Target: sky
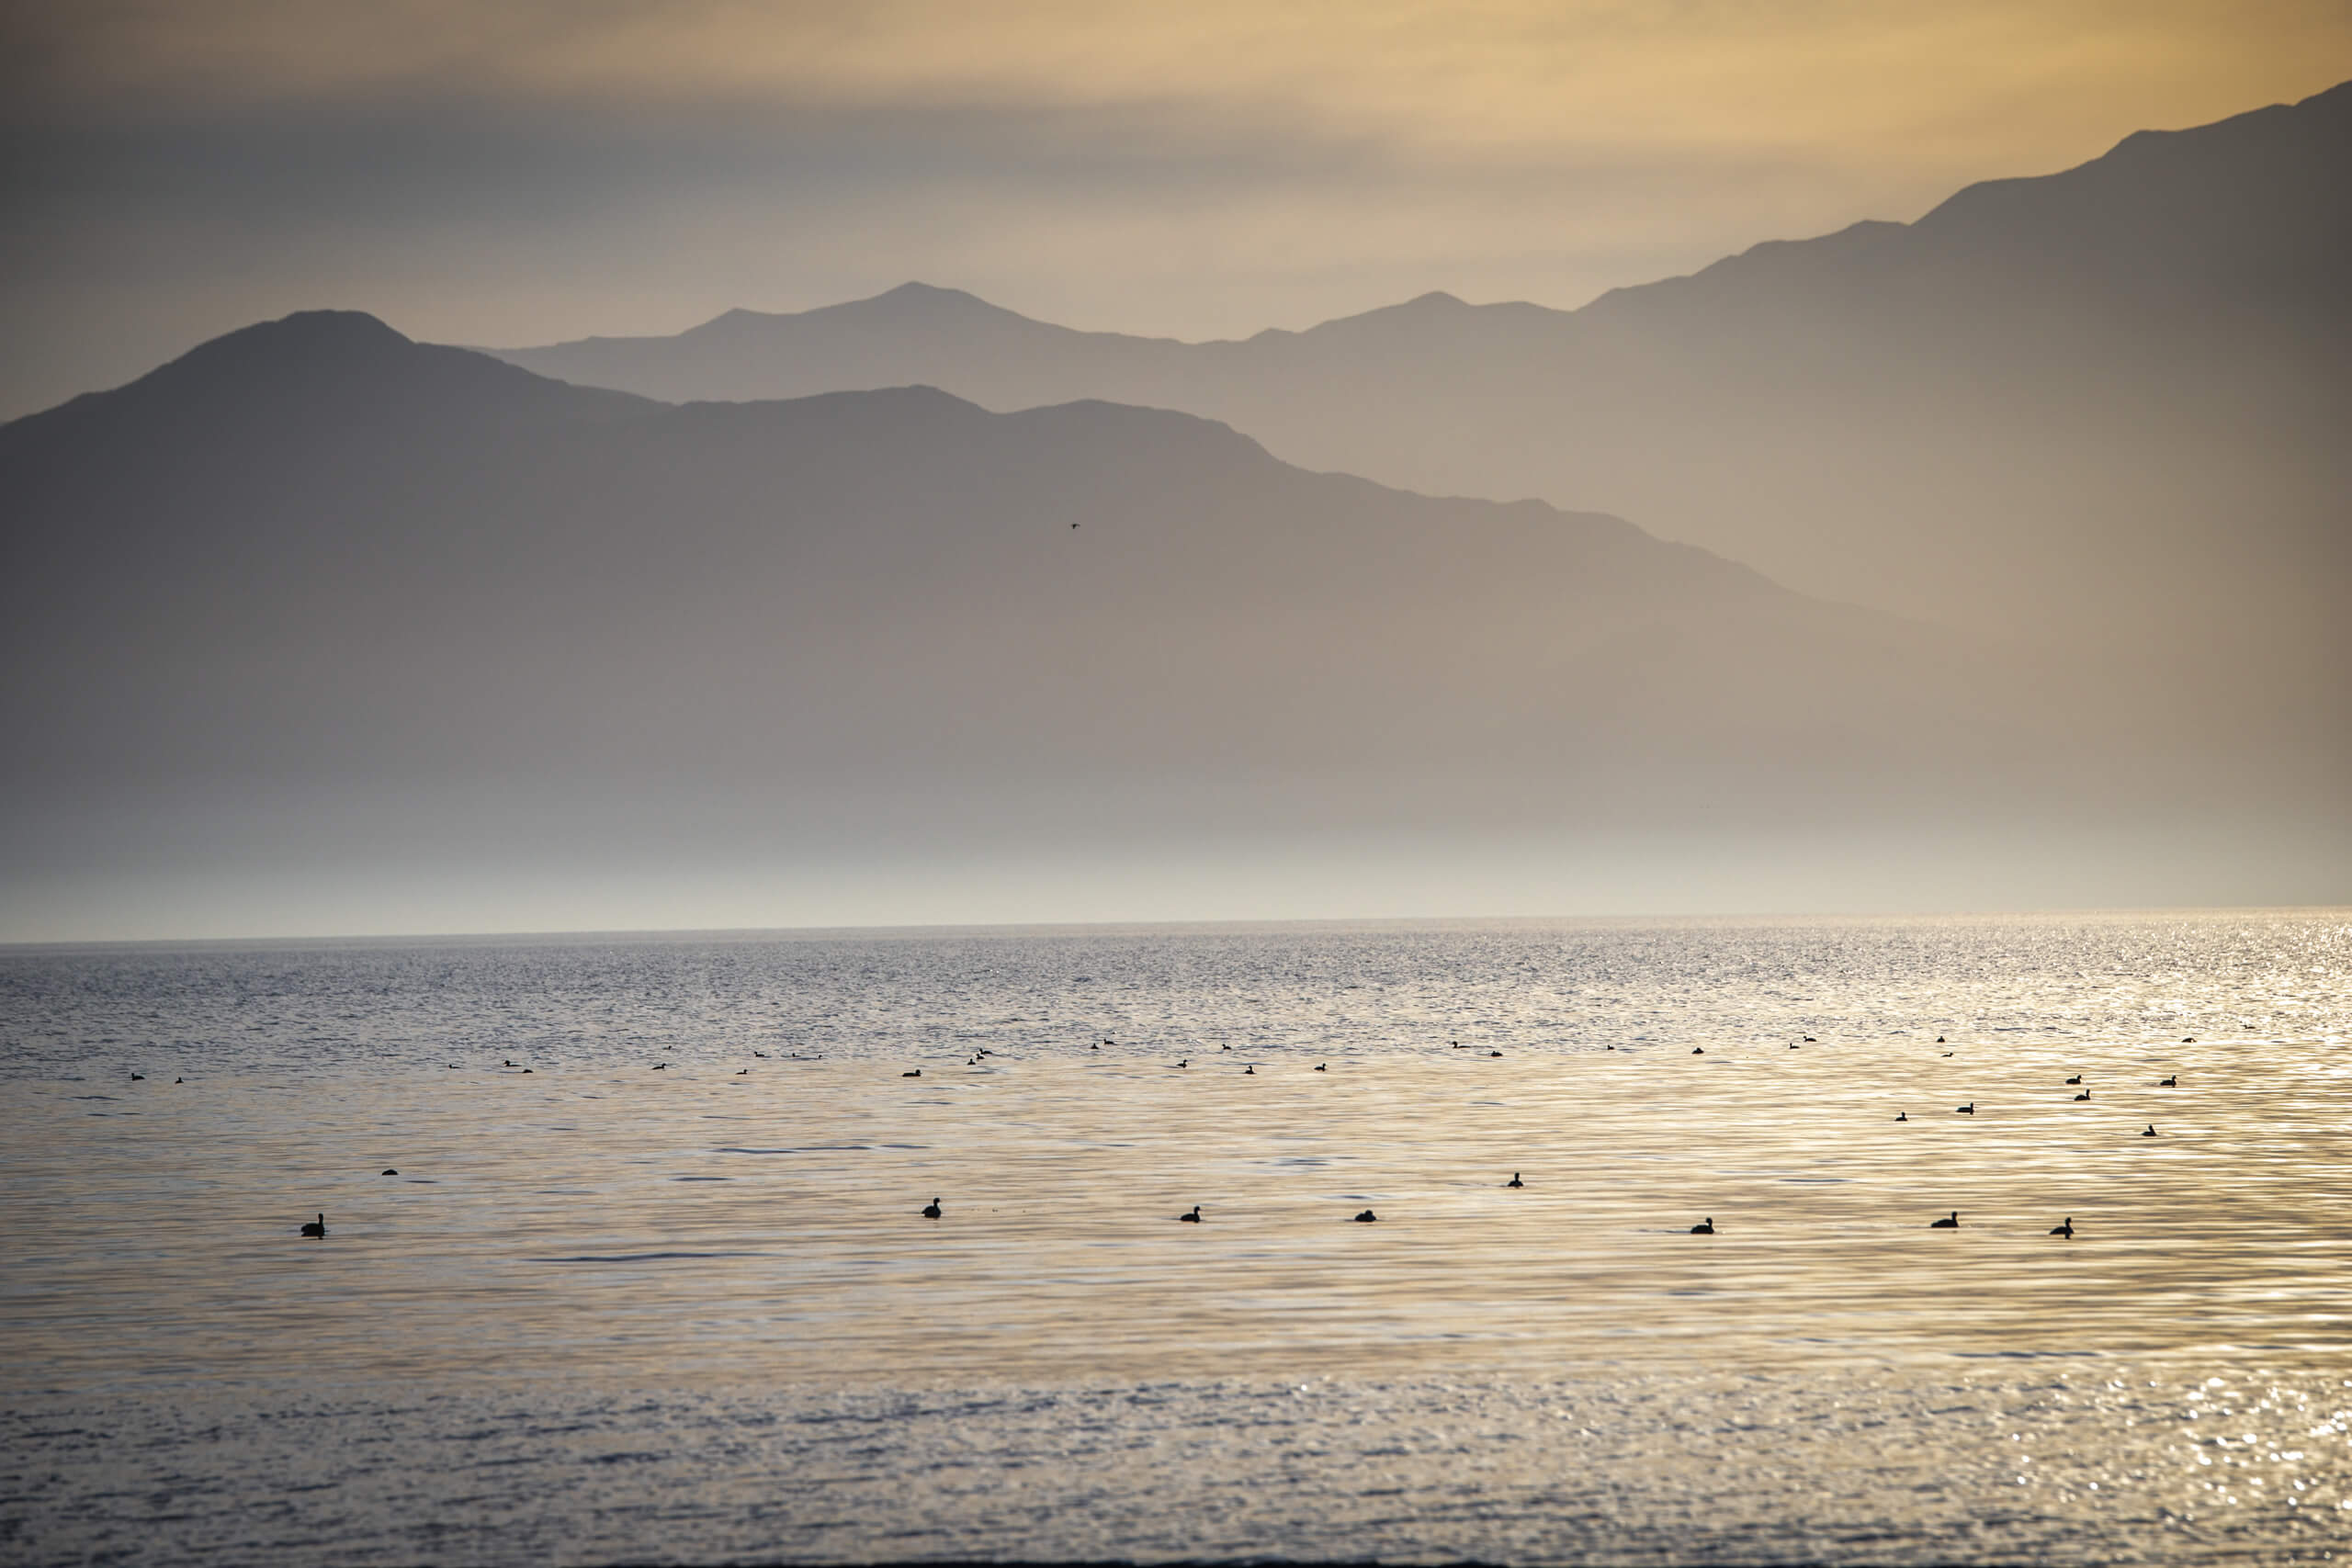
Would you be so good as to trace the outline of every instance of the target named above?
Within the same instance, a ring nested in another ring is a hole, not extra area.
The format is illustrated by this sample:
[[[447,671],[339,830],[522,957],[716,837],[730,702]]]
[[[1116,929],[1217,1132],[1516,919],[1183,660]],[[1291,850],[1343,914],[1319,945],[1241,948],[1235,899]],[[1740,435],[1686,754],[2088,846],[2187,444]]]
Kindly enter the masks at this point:
[[[0,418],[128,379],[211,335],[304,307],[364,308],[420,339],[513,345],[597,333],[673,333],[731,307],[802,310],[923,279],[1075,326],[1204,338],[1307,324],[1434,290],[1574,307],[1609,288],[1690,270],[1762,239],[1820,233],[1863,218],[1911,219],[1972,179],[2052,172],[2097,155],[2135,129],[2193,126],[2352,77],[2352,6],[2340,0],[2156,0],[2153,3],[1640,0],[1405,4],[1397,0],[783,4],[719,0],[0,0]]]

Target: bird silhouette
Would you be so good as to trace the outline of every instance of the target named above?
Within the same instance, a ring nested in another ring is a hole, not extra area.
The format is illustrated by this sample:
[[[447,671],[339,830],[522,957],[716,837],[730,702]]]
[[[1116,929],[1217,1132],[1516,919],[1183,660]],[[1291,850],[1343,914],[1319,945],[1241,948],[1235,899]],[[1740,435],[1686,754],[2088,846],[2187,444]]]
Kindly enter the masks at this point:
[[[1703,1047],[1700,1047],[1694,1046],[1690,1054],[1695,1055],[1704,1055]]]
[[[1323,1072],[1328,1070],[1328,1064],[1318,1064],[1313,1070],[1318,1072]]]
[[[1515,1172],[1510,1180],[1504,1184],[1506,1188],[1514,1189],[1524,1188],[1524,1183],[1520,1173]]]
[[[2178,1077],[2175,1075],[2159,1081],[2157,1087],[2177,1087]]]
[[[1190,1213],[1182,1214],[1176,1217],[1180,1222],[1190,1223],[1200,1223],[1202,1218],[1200,1207],[1197,1203]]]
[[[2052,1227],[2048,1234],[2071,1239],[2074,1234],[2071,1216],[2067,1216],[2060,1226]]]
[[[397,1176],[399,1173],[397,1169],[388,1168],[380,1173],[385,1176]]]
[[[1973,1115],[1976,1111],[1973,1101],[1955,1109],[1955,1113]]]
[[[323,1237],[327,1234],[322,1213],[320,1213],[314,1222],[304,1224],[300,1228],[300,1234],[307,1237]]]
[[[2079,1086],[2082,1082],[2082,1076],[2078,1074],[2066,1078],[2065,1083],[2070,1086]]]
[[[1895,1120],[1900,1122],[1907,1122],[1907,1113],[1899,1111]]]
[[[921,1212],[922,1217],[935,1219],[942,1217],[943,1212],[939,1198],[934,1197]]]
[[[1949,1217],[1931,1222],[1930,1228],[1959,1228],[1958,1211],[1953,1211]]]
[[[1361,1212],[1353,1217],[1355,1223],[1374,1223],[1377,1219],[1376,1213],[1369,1208]]]
[[[2086,1089],[2073,1098],[2076,1102],[2088,1101],[2092,1099],[2092,1092]]]
[[[2154,1137],[2158,1134],[2152,1122],[2146,1126],[2142,1135],[2145,1137]]]
[[[1711,1216],[1699,1224],[1690,1227],[1690,1234],[1713,1235],[1715,1232]]]
[[[901,1077],[920,1077],[922,1074],[920,1068],[902,1072]]]

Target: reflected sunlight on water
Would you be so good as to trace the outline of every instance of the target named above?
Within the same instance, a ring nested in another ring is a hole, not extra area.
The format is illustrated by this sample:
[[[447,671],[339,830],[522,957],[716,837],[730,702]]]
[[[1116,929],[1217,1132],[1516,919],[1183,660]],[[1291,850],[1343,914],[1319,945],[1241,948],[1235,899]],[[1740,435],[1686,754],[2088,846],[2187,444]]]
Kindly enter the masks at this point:
[[[491,1421],[537,1473],[570,1475],[584,1441],[500,1425],[605,1435],[666,1411],[645,1463],[667,1496],[718,1486],[699,1534],[635,1536],[600,1505],[522,1535],[406,1541],[405,1555],[627,1555],[682,1539],[693,1555],[1114,1554],[1489,1554],[2028,1556],[2117,1548],[2116,1529],[1957,1531],[2017,1470],[1984,1423],[1934,1413],[2009,1407],[2066,1450],[2073,1495],[2132,1493],[2157,1555],[2296,1545],[2298,1511],[2338,1500],[2352,1306],[2351,921],[2330,914],[2030,920],[1509,925],[37,952],[0,955],[0,1171],[12,1196],[1,1381],[37,1451],[86,1480],[41,1503],[9,1487],[23,1541],[74,1555],[115,1477],[80,1438],[92,1413],[149,1433],[220,1496],[258,1485],[251,1457],[305,1461],[254,1413],[334,1397],[366,1416],[426,1493],[451,1422]],[[1132,1426],[1164,1457],[1211,1431],[1282,1498],[1185,1525],[1149,1476],[1105,1463],[1087,1501],[1058,1479],[1054,1529],[944,1482],[944,1444],[1075,1454]],[[2171,1443],[2210,1375],[2272,1389],[2259,1427],[2282,1534],[2198,1536],[2215,1450]],[[742,1459],[681,1464],[745,1420],[767,1448],[862,1476],[749,1525]],[[857,1411],[899,1458],[830,1456],[808,1413]],[[1721,1483],[1746,1489],[1731,1535],[1671,1533]],[[1352,1477],[1375,1460],[1412,1505],[1365,1509]],[[1431,1499],[1466,1463],[1488,1489],[1452,1515]],[[973,1389],[1028,1391],[950,1422],[941,1403]],[[1861,1457],[1891,1469],[1847,1498],[1828,1479]],[[356,1497],[383,1484],[364,1463],[332,1484]],[[910,1487],[885,1508],[854,1503],[878,1480]],[[190,1409],[246,1436],[206,1442]],[[229,1529],[220,1550],[278,1550]],[[323,1209],[324,1243],[294,1232]]]

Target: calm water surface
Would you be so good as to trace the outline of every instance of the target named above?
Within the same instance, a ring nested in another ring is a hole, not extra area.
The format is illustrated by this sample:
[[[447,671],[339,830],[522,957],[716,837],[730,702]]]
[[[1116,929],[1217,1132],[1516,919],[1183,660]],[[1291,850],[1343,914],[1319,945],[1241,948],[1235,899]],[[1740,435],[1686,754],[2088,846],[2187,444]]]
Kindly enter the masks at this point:
[[[948,1556],[1951,1561],[2322,1560],[2352,1532],[2352,915],[2315,913],[1951,920],[1129,930],[0,952],[0,1171],[10,1214],[0,1279],[0,1554],[13,1561],[675,1561]]]

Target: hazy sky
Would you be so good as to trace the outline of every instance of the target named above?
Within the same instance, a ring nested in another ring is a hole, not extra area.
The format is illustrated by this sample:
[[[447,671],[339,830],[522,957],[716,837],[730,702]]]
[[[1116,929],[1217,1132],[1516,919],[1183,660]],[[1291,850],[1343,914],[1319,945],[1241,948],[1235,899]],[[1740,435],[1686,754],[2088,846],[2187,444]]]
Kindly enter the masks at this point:
[[[308,305],[368,308],[419,337],[513,344],[588,333],[675,331],[733,305],[797,310],[924,278],[1070,324],[1206,337],[1314,321],[1435,289],[1573,306],[1606,288],[1687,269],[1762,238],[1815,233],[1866,216],[1909,219],[1971,178],[2047,172],[2096,155],[2133,129],[2198,124],[2352,77],[2352,6],[2342,0],[1565,0],[1414,5],[1389,0],[803,4],[706,0],[0,0],[1,417],[128,378],[209,334]]]

